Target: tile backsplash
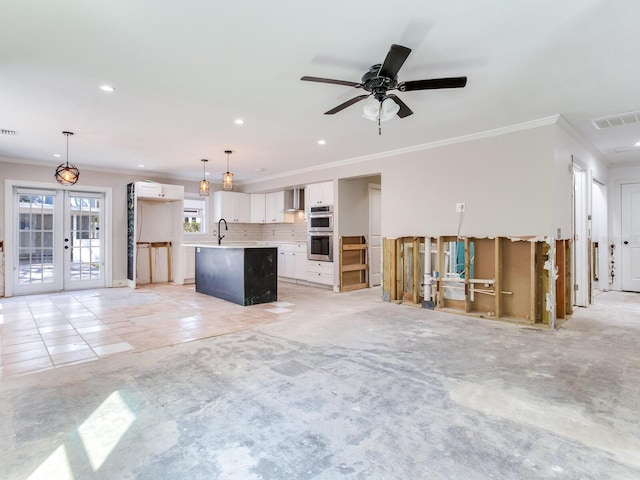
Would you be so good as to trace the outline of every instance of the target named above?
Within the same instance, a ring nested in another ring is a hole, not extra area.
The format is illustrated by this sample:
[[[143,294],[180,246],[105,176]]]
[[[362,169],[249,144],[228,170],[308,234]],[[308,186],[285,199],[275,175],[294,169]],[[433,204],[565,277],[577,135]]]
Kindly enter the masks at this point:
[[[307,223],[302,213],[295,213],[295,223],[246,224],[242,223],[229,223],[226,232],[223,227],[222,235],[225,235],[225,240],[231,242],[237,242],[246,241],[250,242],[259,241],[306,242],[307,236]],[[211,235],[203,236],[199,236],[198,240],[204,240],[213,241],[217,240],[217,224],[214,223]]]

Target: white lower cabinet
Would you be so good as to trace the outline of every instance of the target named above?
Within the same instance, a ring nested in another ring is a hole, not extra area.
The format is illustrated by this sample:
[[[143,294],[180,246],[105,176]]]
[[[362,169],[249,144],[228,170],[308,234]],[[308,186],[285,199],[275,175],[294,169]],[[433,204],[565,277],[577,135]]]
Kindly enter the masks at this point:
[[[195,283],[195,247],[186,246],[182,247],[183,251],[184,284],[191,283]]]
[[[308,260],[307,265],[306,280],[309,282],[333,286],[334,283],[333,262],[325,262]]]
[[[307,251],[306,244],[301,243],[299,244],[284,244],[278,245],[278,276],[289,279],[300,280],[306,280],[307,262]]]

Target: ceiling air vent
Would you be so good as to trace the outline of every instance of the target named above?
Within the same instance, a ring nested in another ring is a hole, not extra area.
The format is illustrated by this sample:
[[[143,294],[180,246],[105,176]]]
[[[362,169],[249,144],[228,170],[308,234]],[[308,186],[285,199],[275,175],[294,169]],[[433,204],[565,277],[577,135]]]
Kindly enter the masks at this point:
[[[0,129],[0,134],[5,135],[15,136],[18,135],[18,132],[14,130],[2,129]]]
[[[598,129],[602,129],[632,124],[640,123],[640,110],[638,111],[630,112],[613,115],[592,120],[592,124]]]

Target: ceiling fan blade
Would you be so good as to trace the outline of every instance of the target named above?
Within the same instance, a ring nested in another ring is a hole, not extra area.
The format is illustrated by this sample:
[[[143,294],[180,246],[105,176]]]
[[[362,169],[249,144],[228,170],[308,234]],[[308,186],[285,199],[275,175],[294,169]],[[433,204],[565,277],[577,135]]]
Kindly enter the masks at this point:
[[[355,87],[361,87],[361,84],[354,82],[339,80],[308,76],[304,76],[299,80],[306,81],[310,81],[314,82],[334,84]]]
[[[356,103],[369,97],[370,95],[366,94],[368,95],[361,95],[353,98],[341,104],[326,112],[325,111],[325,115],[329,115],[337,113],[346,108]]]
[[[414,113],[400,98],[393,94],[389,94],[388,97],[392,99],[400,108],[400,109],[397,113],[398,117],[403,118],[413,114]]]
[[[392,44],[388,53],[378,73],[378,76],[387,77],[392,79],[396,78],[398,72],[411,52],[411,49],[400,45]]]
[[[408,91],[434,89],[455,88],[464,88],[467,82],[467,76],[457,77],[421,80],[402,82],[397,87],[399,91]]]

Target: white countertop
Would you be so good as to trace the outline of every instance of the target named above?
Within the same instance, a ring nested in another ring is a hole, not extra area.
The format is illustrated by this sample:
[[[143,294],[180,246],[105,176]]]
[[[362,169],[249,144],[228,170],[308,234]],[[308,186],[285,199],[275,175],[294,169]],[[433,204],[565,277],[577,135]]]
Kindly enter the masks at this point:
[[[229,249],[248,248],[277,248],[277,245],[260,244],[250,243],[230,243],[218,245],[217,243],[184,243],[180,245],[187,247],[212,248],[225,248]]]

